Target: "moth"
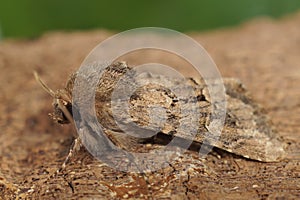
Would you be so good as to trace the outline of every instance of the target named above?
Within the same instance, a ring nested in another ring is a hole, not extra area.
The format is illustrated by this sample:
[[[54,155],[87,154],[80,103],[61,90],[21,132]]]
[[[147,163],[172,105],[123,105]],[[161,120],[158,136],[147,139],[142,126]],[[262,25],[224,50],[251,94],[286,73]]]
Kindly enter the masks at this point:
[[[119,105],[128,105],[128,112],[126,113],[117,111],[122,109],[114,105],[112,99],[115,88],[122,78],[122,76],[134,68],[129,66],[124,62],[116,62],[107,67],[99,79],[95,93],[95,108],[97,120],[103,128],[105,134],[114,146],[127,150],[136,144],[144,143],[148,141],[155,142],[155,140],[146,140],[150,138],[135,137],[140,134],[138,130],[131,134],[125,134],[122,127],[133,123],[145,130],[156,131],[160,134],[168,136],[172,138],[176,137],[190,140],[191,136],[188,127],[193,123],[197,123],[197,127],[196,134],[192,136],[194,141],[202,143],[206,137],[214,137],[207,131],[207,126],[212,121],[210,112],[213,105],[208,91],[207,86],[203,80],[194,78],[182,79],[175,79],[171,77],[159,75],[144,74],[135,81],[140,81],[142,86],[138,88],[127,99],[118,98]],[[227,105],[224,126],[221,134],[213,144],[216,147],[231,153],[239,155],[246,158],[264,162],[271,162],[278,161],[284,157],[284,147],[282,142],[273,128],[268,117],[260,106],[252,100],[251,96],[242,83],[236,79],[230,78],[223,79],[226,92],[226,101]],[[71,75],[65,87],[55,92],[45,85],[35,72],[35,77],[41,85],[54,99],[53,105],[54,111],[50,115],[56,123],[62,124],[73,123],[73,116],[74,110],[72,110],[72,93],[76,78],[80,74],[76,73]],[[168,85],[173,85],[173,89],[177,91],[184,91],[187,85],[193,89],[195,96],[177,97],[173,91],[161,84],[155,84],[157,80]],[[180,107],[188,108],[199,106],[199,119],[192,121],[188,121],[189,110],[183,114]],[[77,133],[74,133],[75,139],[68,156],[62,167],[63,168],[73,152],[82,145]],[[153,112],[149,113],[149,108],[153,106],[163,108]],[[113,112],[118,112],[118,121],[117,123]],[[86,125],[93,127],[93,120]],[[180,123],[184,121],[184,126],[180,128]],[[150,137],[155,138],[155,135]]]

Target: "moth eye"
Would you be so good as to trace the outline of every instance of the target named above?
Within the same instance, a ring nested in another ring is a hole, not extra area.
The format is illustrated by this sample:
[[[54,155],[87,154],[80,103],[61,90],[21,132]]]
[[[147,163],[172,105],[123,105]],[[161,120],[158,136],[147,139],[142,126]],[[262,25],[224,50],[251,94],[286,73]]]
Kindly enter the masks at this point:
[[[63,124],[65,122],[61,119],[57,119],[57,123]]]

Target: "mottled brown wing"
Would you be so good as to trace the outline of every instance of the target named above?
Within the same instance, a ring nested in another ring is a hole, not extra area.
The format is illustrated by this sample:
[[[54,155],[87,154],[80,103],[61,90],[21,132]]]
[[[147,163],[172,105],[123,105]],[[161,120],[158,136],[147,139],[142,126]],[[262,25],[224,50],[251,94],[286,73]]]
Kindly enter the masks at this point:
[[[96,93],[96,106],[97,118],[100,123],[105,129],[110,130],[109,138],[124,148],[132,143],[141,141],[152,133],[161,132],[168,135],[175,136],[187,139],[192,139],[198,142],[205,141],[214,146],[244,157],[261,161],[276,161],[283,157],[284,151],[282,144],[276,137],[276,133],[272,128],[267,117],[260,107],[253,101],[241,83],[235,79],[224,79],[227,107],[224,126],[221,134],[219,137],[214,133],[209,131],[208,128],[212,120],[211,110],[213,105],[206,85],[203,80],[185,79],[156,75],[152,75],[147,73],[141,74],[137,74],[130,68],[124,62],[114,64],[108,67],[100,79]],[[136,88],[133,93],[128,94],[130,87]],[[125,81],[121,80],[124,75],[130,73]],[[184,92],[192,88],[192,92]],[[193,119],[197,116],[196,120]]]

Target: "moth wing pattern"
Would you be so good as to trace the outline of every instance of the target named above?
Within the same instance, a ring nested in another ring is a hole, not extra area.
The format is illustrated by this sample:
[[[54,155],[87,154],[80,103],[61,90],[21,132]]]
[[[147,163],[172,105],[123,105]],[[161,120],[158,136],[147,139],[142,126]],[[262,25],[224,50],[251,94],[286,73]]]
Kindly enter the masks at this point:
[[[227,111],[224,126],[222,133],[217,141],[215,141],[214,146],[244,157],[265,162],[271,162],[278,161],[283,158],[285,153],[283,144],[272,124],[269,118],[261,107],[253,101],[249,93],[241,82],[236,79],[229,78],[224,80],[226,91]],[[196,139],[200,141],[203,140],[201,133]]]
[[[143,128],[152,131],[157,131],[169,135],[189,139],[192,137],[196,142],[210,141],[212,145],[232,153],[248,158],[260,161],[271,162],[280,160],[284,155],[284,148],[274,129],[273,129],[269,119],[260,106],[254,102],[244,86],[237,79],[223,79],[226,92],[226,100],[227,108],[224,126],[220,136],[216,141],[214,133],[211,133],[206,129],[212,119],[210,113],[212,104],[207,91],[207,86],[203,80],[195,80],[191,78],[185,79],[178,79],[166,76],[146,74],[141,78],[132,81],[139,82],[144,86],[138,88],[131,96],[129,102],[125,99],[118,99],[125,102],[117,105],[129,105],[129,113],[119,112],[118,120],[124,125],[134,123]],[[114,88],[122,76],[133,68],[127,66],[126,62],[118,62],[109,66],[102,75],[99,80],[95,98],[96,102],[95,106],[97,118],[107,136],[115,144],[126,150],[129,146],[142,141],[131,136],[126,136],[126,132],[123,131],[116,122],[112,108],[111,99]],[[199,124],[196,136],[192,136],[189,127],[190,123],[195,123],[188,120],[187,115],[182,115],[181,109],[192,109],[199,106],[201,114],[197,122]],[[156,84],[152,84],[153,81],[159,79],[161,83],[172,84],[175,91],[184,91],[188,85],[194,88],[195,95],[182,98],[177,98],[176,93],[162,85]],[[165,112],[164,118],[160,113],[149,113],[149,108],[154,105],[161,106]],[[67,90],[71,92],[75,76],[73,75],[67,84]],[[114,108],[114,110],[123,109],[121,106]],[[185,128],[179,129],[182,124]],[[139,134],[139,131],[133,134]]]

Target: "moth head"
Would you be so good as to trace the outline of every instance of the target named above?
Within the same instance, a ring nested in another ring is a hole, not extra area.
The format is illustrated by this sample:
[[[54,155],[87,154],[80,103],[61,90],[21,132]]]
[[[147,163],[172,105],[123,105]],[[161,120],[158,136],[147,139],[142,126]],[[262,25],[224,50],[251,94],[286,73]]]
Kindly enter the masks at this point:
[[[55,94],[53,105],[54,110],[53,113],[51,113],[49,114],[55,122],[62,124],[64,124],[69,123],[73,121],[72,112],[72,104],[70,100],[64,96],[64,94],[65,90],[58,90]]]
[[[34,72],[34,75],[37,81],[47,93],[51,95],[54,99],[53,106],[54,110],[53,113],[51,113],[49,114],[55,122],[62,124],[71,123],[73,122],[72,111],[72,103],[70,95],[67,90],[64,89],[58,90],[55,92],[48,87],[39,77],[37,73],[38,72]]]

